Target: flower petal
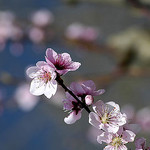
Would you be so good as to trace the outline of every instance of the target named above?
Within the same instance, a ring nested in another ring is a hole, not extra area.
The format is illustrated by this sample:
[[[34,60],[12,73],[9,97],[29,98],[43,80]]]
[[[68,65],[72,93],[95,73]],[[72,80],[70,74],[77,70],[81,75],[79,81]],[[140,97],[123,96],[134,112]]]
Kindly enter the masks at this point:
[[[93,103],[93,109],[98,115],[102,116],[104,114],[105,110],[103,109],[105,109],[105,105],[103,101],[101,100],[97,101],[94,105]]]
[[[64,122],[67,124],[73,124],[74,123],[81,118],[81,111],[77,112],[79,113],[77,115],[75,111],[74,111],[70,113],[69,116],[64,118]]]
[[[114,111],[120,111],[120,109],[119,105],[112,101],[105,103],[111,106],[116,110]]]
[[[81,93],[81,95],[85,93],[85,92],[82,87],[81,84],[74,82],[72,82],[70,86],[70,89],[75,93],[73,94],[80,95]]]
[[[46,55],[48,59],[51,63],[55,63],[56,58],[57,56],[57,54],[53,49],[49,48],[46,50]]]
[[[56,93],[57,89],[57,83],[53,84],[53,83],[49,81],[46,86],[44,93],[44,94],[47,98],[51,98],[51,96],[52,96]]]
[[[99,89],[101,90],[95,91],[93,92],[93,96],[96,96],[101,95],[106,92],[105,91],[104,89]]]
[[[71,62],[71,59],[70,54],[66,53],[62,53],[61,55],[63,60],[66,62]]]
[[[36,72],[40,70],[38,67],[34,66],[33,67],[29,67],[26,71],[26,74],[31,78],[33,78],[37,76],[36,73]]]
[[[112,142],[113,135],[107,132],[104,132],[98,136],[97,139],[98,143],[102,144],[102,142],[104,142],[108,144]]]
[[[123,133],[122,137],[124,141],[124,144],[129,142],[133,142],[136,135],[134,135],[136,134],[131,131],[127,130],[126,129]]]
[[[90,112],[89,117],[89,123],[95,127],[99,129],[100,129],[100,126],[101,122],[98,115],[96,113],[92,112]]]
[[[30,88],[30,92],[34,95],[38,96],[43,94],[45,90],[46,86],[46,85],[43,81],[39,80],[36,78],[34,78],[31,82]]]
[[[74,71],[78,69],[81,65],[81,63],[77,62],[72,62],[68,67],[68,68],[70,71]]]
[[[38,61],[36,64],[37,67],[40,68],[44,66],[45,65],[46,65],[48,64],[44,61]]]

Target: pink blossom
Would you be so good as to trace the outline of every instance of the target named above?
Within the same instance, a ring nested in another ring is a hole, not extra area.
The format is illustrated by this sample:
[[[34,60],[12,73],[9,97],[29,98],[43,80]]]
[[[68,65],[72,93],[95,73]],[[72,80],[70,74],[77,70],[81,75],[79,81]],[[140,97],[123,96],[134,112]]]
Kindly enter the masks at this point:
[[[38,95],[36,96],[44,94],[47,98],[51,98],[51,96],[55,94],[57,89],[57,83],[55,79],[56,78],[56,74],[52,68],[45,62],[44,61],[40,61],[38,62],[37,62],[36,66],[35,66],[28,68],[26,72],[29,77],[34,79],[32,80],[31,84],[30,89],[30,92],[34,95]]]
[[[140,126],[142,130],[143,131],[148,133],[149,131],[150,133],[150,109],[147,107],[146,107],[142,109],[137,112],[136,117],[136,121]]]
[[[132,131],[128,130],[123,130],[123,129],[121,126],[116,134],[112,133],[104,132],[97,137],[97,140],[101,145],[103,141],[104,142],[108,145],[103,149],[106,150],[127,150],[127,147],[124,145],[130,142],[133,142],[135,137],[135,135]]]
[[[39,98],[33,95],[29,92],[29,88],[28,84],[23,84],[21,85],[17,88],[14,96],[15,100],[21,110],[22,109],[24,111],[29,111],[33,109],[37,104],[39,100]]]
[[[98,101],[93,105],[93,110],[96,112],[91,112],[89,115],[89,123],[97,128],[101,129],[107,132],[110,132],[115,133],[119,130],[119,126],[121,126],[125,124],[126,122],[126,115],[121,113],[120,110],[119,105],[114,102],[107,102],[105,105],[103,101],[100,100]]]
[[[46,60],[50,67],[53,67],[51,68],[55,69],[55,71],[61,75],[63,75],[67,73],[69,71],[74,71],[78,69],[81,64],[78,62],[73,62],[71,59],[70,55],[67,53],[57,54],[53,49],[49,48],[46,51]]]
[[[64,109],[65,111],[69,111],[69,116],[67,117],[65,117],[64,122],[68,124],[72,124],[74,123],[81,118],[81,114],[82,106],[78,103],[76,99],[75,99],[68,93],[66,93],[66,98],[68,98],[63,100],[64,105]]]

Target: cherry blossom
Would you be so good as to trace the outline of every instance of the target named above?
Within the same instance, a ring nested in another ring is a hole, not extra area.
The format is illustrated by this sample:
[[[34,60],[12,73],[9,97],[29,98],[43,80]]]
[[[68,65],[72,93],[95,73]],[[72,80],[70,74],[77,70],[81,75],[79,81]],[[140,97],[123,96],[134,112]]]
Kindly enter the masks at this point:
[[[114,133],[115,133],[119,130],[119,126],[121,126],[125,124],[126,122],[126,115],[121,113],[120,110],[119,105],[114,102],[107,102],[106,104],[102,101],[101,100],[97,101],[94,105],[93,103],[93,110],[96,112],[91,112],[89,115],[89,123],[97,128],[101,129],[107,132]]]
[[[135,137],[135,133],[131,132],[133,131],[127,130],[123,130],[123,129],[121,126],[116,134],[112,133],[104,132],[97,137],[97,140],[101,145],[103,141],[104,142],[108,145],[103,149],[106,150],[127,150],[127,147],[124,145],[130,142],[133,142]]]
[[[26,72],[29,77],[34,79],[32,80],[31,84],[30,89],[30,92],[34,95],[38,95],[36,96],[44,94],[47,98],[51,98],[51,96],[55,94],[57,89],[57,83],[55,79],[56,78],[56,74],[52,68],[45,62],[44,61],[40,61],[35,64],[37,65],[29,68],[28,68]]]
[[[69,71],[74,71],[78,69],[81,64],[78,62],[73,62],[69,54],[67,53],[57,54],[53,49],[49,48],[46,51],[46,60],[50,67],[54,68],[56,72],[60,74],[60,75],[64,75],[65,74]]]

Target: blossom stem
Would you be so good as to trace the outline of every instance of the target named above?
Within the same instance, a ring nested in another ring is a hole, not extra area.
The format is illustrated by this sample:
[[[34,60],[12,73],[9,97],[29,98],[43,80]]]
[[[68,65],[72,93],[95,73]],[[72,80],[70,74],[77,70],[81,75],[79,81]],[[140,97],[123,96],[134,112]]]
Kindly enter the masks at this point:
[[[63,81],[58,73],[56,71],[57,75],[57,76],[55,80],[59,83],[58,84],[62,86],[62,89],[63,87],[66,92],[67,92],[76,99],[79,104],[81,104],[81,105],[89,114],[91,112],[89,108],[87,107],[85,103],[81,102],[79,99],[72,91],[67,88],[63,82]]]

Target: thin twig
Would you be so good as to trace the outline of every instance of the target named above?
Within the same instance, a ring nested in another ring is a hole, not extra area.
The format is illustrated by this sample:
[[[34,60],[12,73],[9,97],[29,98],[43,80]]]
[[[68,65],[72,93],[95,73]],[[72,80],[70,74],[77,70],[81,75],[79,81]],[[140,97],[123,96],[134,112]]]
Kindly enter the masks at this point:
[[[64,85],[63,81],[58,73],[57,74],[56,81],[57,81],[59,85],[61,85],[63,89],[76,99],[79,104],[81,104],[81,105],[89,114],[91,112],[89,108],[87,107],[85,103],[81,102],[77,96],[70,90]]]

